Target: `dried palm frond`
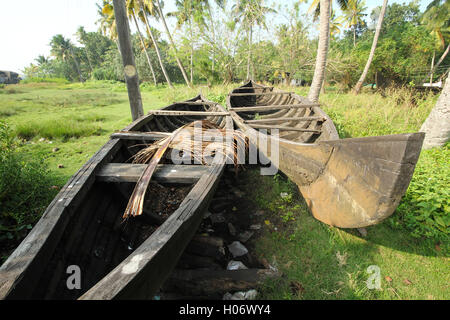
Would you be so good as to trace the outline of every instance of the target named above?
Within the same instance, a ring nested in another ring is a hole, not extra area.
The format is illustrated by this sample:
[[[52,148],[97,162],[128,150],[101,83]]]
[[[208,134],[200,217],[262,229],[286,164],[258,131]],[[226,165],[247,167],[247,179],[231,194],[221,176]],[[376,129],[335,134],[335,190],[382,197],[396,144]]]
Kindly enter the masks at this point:
[[[149,163],[147,167],[141,175],[131,196],[123,217],[137,216],[142,214],[145,194],[151,178],[158,164],[166,152],[169,148],[177,152],[189,153],[183,155],[194,159],[194,163],[204,164],[209,162],[205,158],[205,152],[216,161],[224,161],[227,159],[232,160],[237,167],[237,151],[242,148],[247,148],[248,144],[244,134],[239,131],[221,129],[216,125],[206,120],[200,120],[185,125],[174,131],[171,135],[156,142],[138,152],[134,157],[133,163]],[[211,139],[215,141],[208,141]],[[223,141],[224,139],[229,141]]]

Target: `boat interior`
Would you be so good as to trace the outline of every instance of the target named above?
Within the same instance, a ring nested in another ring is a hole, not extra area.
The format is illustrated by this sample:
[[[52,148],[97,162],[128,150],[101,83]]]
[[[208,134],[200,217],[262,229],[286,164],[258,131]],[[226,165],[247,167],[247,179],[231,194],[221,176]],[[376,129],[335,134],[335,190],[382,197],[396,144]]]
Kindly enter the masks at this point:
[[[67,207],[70,212],[63,212],[62,215],[69,213],[70,217],[62,226],[59,220],[57,227],[63,230],[61,235],[55,239],[49,238],[45,241],[57,241],[53,254],[45,261],[45,265],[25,270],[27,274],[36,277],[36,273],[40,274],[38,283],[31,287],[19,281],[11,296],[26,297],[34,299],[75,299],[79,297],[105,276],[119,264],[156,230],[178,208],[200,177],[208,172],[204,165],[175,165],[166,157],[161,163],[153,176],[145,198],[144,212],[141,216],[129,217],[125,221],[122,217],[134,187],[146,165],[131,163],[135,154],[154,141],[182,126],[196,120],[208,120],[216,124],[221,128],[225,127],[227,122],[224,115],[177,115],[176,112],[202,111],[224,113],[216,104],[203,100],[200,96],[183,103],[175,103],[161,110],[169,112],[164,115],[150,114],[134,122],[124,130],[114,134],[109,142],[114,145],[103,159],[96,159],[102,162],[95,174],[95,178],[89,187],[84,185],[83,197],[76,207]],[[71,275],[66,272],[69,265],[79,266],[81,271],[81,289],[68,290],[65,280]],[[77,187],[73,177],[64,188]],[[63,189],[53,201],[65,200]],[[101,156],[102,149],[93,158]],[[84,167],[89,166],[89,160]]]

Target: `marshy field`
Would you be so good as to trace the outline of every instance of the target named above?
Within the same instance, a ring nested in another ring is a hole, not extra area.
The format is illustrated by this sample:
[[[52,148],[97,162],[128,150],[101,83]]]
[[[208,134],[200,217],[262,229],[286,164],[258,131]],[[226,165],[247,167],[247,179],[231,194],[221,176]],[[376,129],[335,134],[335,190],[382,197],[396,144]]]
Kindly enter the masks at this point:
[[[284,175],[260,176],[259,170],[250,168],[239,173],[244,184],[243,195],[254,203],[254,210],[263,213],[265,222],[258,237],[252,240],[258,254],[284,273],[281,279],[267,281],[260,290],[265,299],[450,299],[449,229],[450,223],[450,149],[448,145],[422,152],[407,193],[393,216],[378,225],[367,228],[367,235],[363,236],[357,231],[334,228],[317,221],[312,217],[296,187]],[[88,81],[84,83],[70,83],[62,80],[50,82],[25,82],[21,84],[2,86],[0,92],[0,262],[4,261],[25,236],[63,185],[109,138],[110,134],[121,129],[131,122],[131,117],[126,88],[123,83],[111,81]],[[436,102],[438,94],[401,88],[372,91],[368,89],[358,96],[330,87],[320,97],[321,106],[334,122],[341,138],[394,134],[418,131]],[[225,97],[237,84],[207,87],[199,86],[192,88],[177,85],[175,89],[150,86],[145,83],[141,85],[144,112],[160,108],[172,102],[194,97],[200,92],[209,99],[225,105]],[[373,265],[378,266],[381,273],[381,289],[369,289],[366,282],[370,276],[366,269]],[[306,95],[309,87],[277,87]]]

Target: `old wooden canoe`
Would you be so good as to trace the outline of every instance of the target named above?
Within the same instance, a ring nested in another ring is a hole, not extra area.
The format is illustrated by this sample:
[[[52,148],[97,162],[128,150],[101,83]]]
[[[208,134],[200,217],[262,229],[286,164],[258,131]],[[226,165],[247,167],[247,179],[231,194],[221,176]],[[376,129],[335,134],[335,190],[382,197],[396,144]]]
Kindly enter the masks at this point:
[[[265,155],[273,162],[278,156],[279,169],[297,184],[311,212],[315,218],[330,225],[345,228],[358,228],[376,224],[392,214],[406,191],[412,176],[421,148],[424,137],[423,133],[416,133],[345,139],[340,139],[332,121],[319,106],[291,92],[282,92],[271,87],[261,86],[251,81],[232,91],[227,98],[227,105],[235,124],[248,135],[252,144],[257,144],[265,139],[258,139],[257,129],[273,130],[278,128],[279,136],[263,135],[267,140],[268,150]],[[270,145],[273,139],[277,140],[279,152],[270,153]]]
[[[224,168],[226,160],[209,165],[161,164],[153,176],[146,198],[147,208],[142,216],[128,218],[125,223],[122,217],[130,195],[145,165],[131,164],[129,158],[150,141],[159,139],[186,123],[201,119],[207,119],[223,128],[233,128],[232,120],[221,106],[200,96],[184,102],[173,104],[162,109],[153,111],[135,121],[119,133],[113,134],[110,139],[64,186],[26,238],[0,268],[0,299],[101,299],[152,298],[173,268],[184,249],[197,229]],[[78,266],[81,277],[81,289],[73,288],[76,281],[73,277]],[[160,216],[160,210],[169,210],[168,217]],[[72,290],[66,285],[69,280]]]

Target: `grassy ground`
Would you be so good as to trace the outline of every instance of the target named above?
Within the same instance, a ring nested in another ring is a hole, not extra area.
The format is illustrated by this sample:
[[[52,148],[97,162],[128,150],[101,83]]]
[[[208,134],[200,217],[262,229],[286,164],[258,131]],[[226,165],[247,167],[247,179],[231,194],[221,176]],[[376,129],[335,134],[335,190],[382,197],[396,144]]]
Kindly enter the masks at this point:
[[[368,237],[362,238],[356,232],[332,228],[314,220],[308,212],[296,188],[280,174],[274,177],[260,176],[257,171],[249,170],[241,176],[247,183],[246,194],[255,204],[255,209],[260,208],[265,211],[267,222],[264,226],[263,234],[255,245],[258,253],[279,267],[286,275],[280,280],[266,283],[263,289],[263,296],[270,299],[450,299],[450,269],[447,245],[435,241],[412,237],[409,232],[394,227],[391,218],[379,225],[368,228]],[[45,159],[56,178],[54,183],[60,186],[91,157],[108,138],[111,133],[124,127],[131,121],[125,85],[102,82],[89,82],[85,84],[43,83],[33,83],[8,86],[0,91],[0,118],[11,125],[16,135],[25,141],[21,148],[29,157]],[[419,97],[410,95],[409,91],[395,90],[383,94],[366,92],[356,97],[350,94],[339,94],[331,89],[321,96],[322,106],[335,122],[341,137],[355,137],[417,131],[438,98],[432,94]],[[175,90],[143,86],[142,91],[144,111],[159,108],[171,102],[195,96],[200,91],[209,99],[223,103],[226,95],[233,86],[199,87],[192,89],[180,86]],[[365,282],[370,275],[365,271],[369,265],[377,265],[381,272],[381,290],[368,290]],[[307,88],[294,89],[304,96]],[[280,192],[287,192],[290,196],[281,199]]]

